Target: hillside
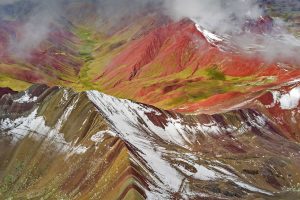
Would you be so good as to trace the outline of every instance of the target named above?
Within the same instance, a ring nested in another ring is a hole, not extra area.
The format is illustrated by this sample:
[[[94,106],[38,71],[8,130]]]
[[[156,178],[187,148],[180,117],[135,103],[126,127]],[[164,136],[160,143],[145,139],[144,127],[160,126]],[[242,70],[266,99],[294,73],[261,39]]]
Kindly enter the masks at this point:
[[[51,88],[41,85],[36,85],[23,92],[15,94],[6,93],[1,98],[0,128],[1,132],[1,172],[0,197],[4,199],[8,197],[20,198],[25,196],[29,198],[98,199],[170,199],[174,198],[185,199],[196,199],[208,197],[216,199],[251,199],[260,197],[266,199],[279,199],[283,196],[297,199],[299,195],[294,189],[299,181],[299,145],[295,139],[288,137],[278,124],[260,110],[245,108],[214,115],[184,115],[127,100],[119,99],[94,91],[76,93],[69,89],[56,87]]]
[[[1,77],[1,86],[20,91],[35,83],[42,83],[51,86],[60,85],[73,88],[77,91],[96,89],[111,95],[123,98],[131,99],[167,109],[173,109],[181,112],[185,110],[189,112],[197,111],[197,108],[185,109],[191,104],[196,104],[202,109],[201,105],[206,105],[211,99],[217,99],[221,101],[223,97],[229,98],[238,96],[242,98],[247,94],[260,91],[299,77],[300,73],[298,67],[300,63],[290,60],[284,62],[274,60],[270,62],[258,57],[249,57],[238,52],[224,51],[209,39],[207,33],[200,32],[193,21],[186,19],[176,22],[168,17],[150,9],[142,16],[136,12],[137,17],[117,22],[107,21],[105,17],[97,17],[92,3],[77,3],[68,5],[69,14],[64,18],[60,18],[52,24],[49,35],[34,49],[30,52],[25,52],[26,56],[17,57],[8,47],[11,37],[22,39],[22,33],[17,32],[23,24],[17,20],[2,21],[0,34],[2,51],[0,61]],[[258,25],[252,24],[262,30],[263,25],[259,21]],[[70,14],[82,12],[82,15],[76,16]],[[89,24],[90,21],[95,21],[96,25]]]

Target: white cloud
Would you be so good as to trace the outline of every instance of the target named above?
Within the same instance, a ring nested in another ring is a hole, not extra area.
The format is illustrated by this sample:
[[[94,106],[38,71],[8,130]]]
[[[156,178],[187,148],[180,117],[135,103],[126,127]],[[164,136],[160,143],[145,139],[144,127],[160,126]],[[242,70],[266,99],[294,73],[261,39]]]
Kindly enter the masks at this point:
[[[299,62],[300,43],[299,39],[290,34],[285,30],[283,21],[275,20],[273,29],[270,33],[264,34],[253,33],[249,31],[245,31],[245,25],[251,21],[256,21],[265,13],[256,0],[158,0],[88,0],[84,1],[78,0],[53,0],[49,1],[45,0],[0,0],[0,5],[9,4],[22,1],[24,2],[30,2],[36,5],[28,15],[21,29],[21,36],[18,41],[13,38],[10,42],[10,51],[17,56],[23,57],[30,54],[31,51],[39,46],[41,42],[47,38],[51,30],[51,25],[57,22],[60,16],[66,17],[67,13],[65,4],[75,2],[93,2],[95,5],[95,11],[98,16],[99,22],[98,24],[103,25],[100,19],[114,23],[123,23],[124,19],[132,21],[139,12],[145,13],[149,9],[163,11],[174,19],[179,20],[185,18],[189,18],[195,21],[199,26],[203,27],[210,32],[222,38],[228,38],[231,45],[243,52],[252,55],[261,56],[268,61],[279,60],[295,60]],[[95,19],[92,23],[97,24]]]
[[[299,52],[300,54],[300,40],[286,30],[284,22],[278,19],[272,20],[271,29],[266,33],[257,33],[248,29],[246,24],[258,22],[265,13],[258,1],[252,0],[188,0],[183,1],[179,0],[166,0],[165,4],[168,14],[175,19],[189,18],[193,20],[196,24],[209,32],[219,38],[223,38],[227,39],[226,43],[229,44],[229,50],[231,48],[243,53],[250,55],[258,56],[263,58],[267,61],[288,61],[294,63],[300,63]],[[266,24],[264,25],[268,26],[271,24]]]

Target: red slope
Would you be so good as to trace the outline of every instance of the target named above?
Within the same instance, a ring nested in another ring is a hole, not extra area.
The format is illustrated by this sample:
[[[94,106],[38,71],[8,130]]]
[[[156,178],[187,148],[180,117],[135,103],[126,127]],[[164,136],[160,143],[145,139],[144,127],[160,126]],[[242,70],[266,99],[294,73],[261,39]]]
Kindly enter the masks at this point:
[[[298,82],[290,84],[285,85],[276,89],[271,90],[258,98],[257,101],[262,105],[258,109],[262,110],[272,121],[280,127],[287,137],[293,140],[300,141],[300,126],[299,122],[300,118],[300,104],[299,100],[297,106],[289,108],[282,107],[281,102],[272,94],[275,92],[279,93],[280,95],[284,95],[289,93],[292,89],[300,86],[299,80]]]
[[[199,33],[191,21],[186,20],[177,23],[173,23],[159,28],[153,31],[141,38],[133,42],[123,51],[116,57],[111,62],[107,67],[103,75],[109,80],[119,74],[123,74],[121,81],[134,79],[135,75],[139,78],[148,76],[150,71],[156,75],[154,76],[166,76],[180,71],[188,67],[192,68],[196,71],[197,69],[215,64],[220,65],[226,75],[235,76],[248,76],[256,74],[263,76],[279,75],[285,71],[276,66],[276,62],[272,63],[267,63],[261,59],[246,56],[238,54],[234,54],[227,52],[223,52],[209,44],[200,32]],[[159,65],[163,68],[158,72],[153,72],[153,65]],[[261,67],[265,65],[265,69]]]
[[[193,22],[186,20],[162,26],[135,40],[130,44],[106,66],[106,70],[95,81],[100,83],[108,93],[114,94],[127,88],[136,87],[136,93],[133,99],[156,105],[158,101],[162,99],[170,99],[185,95],[185,93],[179,92],[171,94],[166,94],[172,91],[185,86],[187,82],[195,82],[202,83],[203,77],[196,74],[202,69],[217,65],[225,75],[236,77],[257,77],[274,76],[278,78],[276,83],[259,86],[253,86],[250,92],[256,92],[270,87],[274,84],[278,84],[299,76],[300,71],[295,69],[286,70],[279,67],[276,62],[268,63],[261,59],[233,53],[221,51],[216,47],[207,42],[205,38],[196,28]],[[188,112],[197,110],[200,107],[208,107],[215,103],[221,103],[229,98],[236,97],[243,93],[234,92],[226,94],[222,93],[197,103],[188,103],[187,101],[183,107],[188,107],[188,110],[179,110]],[[159,83],[155,83],[150,86],[145,84],[144,80],[153,78],[154,80],[160,77],[166,80],[164,77],[171,77],[175,77],[170,81],[165,81],[166,85]],[[189,68],[189,72],[181,80],[175,75]],[[153,92],[158,89],[162,89],[162,93],[159,100]]]
[[[19,79],[34,83],[41,83],[39,80],[43,80],[42,83],[48,81],[40,74],[44,74],[54,77],[61,73],[67,75],[73,75],[78,73],[83,63],[79,58],[79,54],[76,45],[79,45],[79,39],[67,29],[69,27],[57,26],[52,25],[51,30],[48,36],[40,45],[33,49],[29,49],[31,52],[24,52],[24,56],[15,56],[14,51],[10,49],[10,41],[19,42],[22,38],[22,24],[11,21],[1,21],[0,38],[0,62],[8,66],[2,68],[1,71],[6,73]],[[20,69],[13,69],[9,66],[14,64],[21,65]],[[31,74],[38,74],[35,72],[43,72],[33,78],[27,78]],[[21,75],[23,74],[28,72],[28,75]]]

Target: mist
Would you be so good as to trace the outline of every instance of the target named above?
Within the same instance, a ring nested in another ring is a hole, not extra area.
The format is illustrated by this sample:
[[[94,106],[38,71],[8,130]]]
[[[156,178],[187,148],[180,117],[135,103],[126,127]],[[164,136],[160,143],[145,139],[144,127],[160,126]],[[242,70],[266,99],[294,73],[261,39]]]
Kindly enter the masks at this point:
[[[18,58],[27,58],[33,50],[38,49],[42,42],[46,40],[53,29],[53,25],[57,24],[62,18],[66,18],[70,14],[78,18],[83,13],[94,13],[96,21],[88,22],[93,26],[101,28],[101,26],[106,26],[106,21],[110,24],[122,24],[126,19],[127,21],[134,20],[141,12],[145,15],[151,13],[159,12],[163,13],[176,21],[187,18],[189,18],[202,28],[216,35],[226,39],[226,44],[232,47],[236,50],[250,56],[259,56],[269,62],[276,60],[296,60],[300,63],[300,58],[297,58],[300,51],[300,40],[288,32],[286,23],[279,19],[275,18],[272,22],[272,27],[268,32],[258,33],[247,28],[247,24],[255,22],[265,15],[266,11],[259,1],[253,0],[84,0],[1,0],[0,6],[19,4],[30,4],[30,11],[23,16],[18,17],[23,21],[17,31],[21,33],[17,38],[11,37],[9,41],[8,50],[10,54]],[[78,13],[68,13],[71,11],[66,9],[69,3],[89,3],[93,6],[91,10],[83,10]],[[293,0],[289,0],[288,3],[295,3],[296,7],[298,1]]]
[[[0,3],[0,5],[7,5],[15,3],[20,1],[22,0],[1,0]]]
[[[56,23],[60,16],[61,11],[62,11],[60,6],[59,1],[53,2],[41,1],[35,5],[32,9],[29,15],[24,17],[26,18],[17,31],[20,33],[18,38],[11,38],[9,41],[9,46],[8,50],[11,54],[17,58],[25,58],[30,55],[31,51],[39,47],[41,43],[47,39],[51,31],[51,25]]]
[[[12,5],[28,11],[24,13],[22,12],[15,18],[20,21],[21,26],[17,28],[17,37],[13,36],[10,38],[7,50],[10,56],[20,59],[26,59],[30,57],[32,51],[38,49],[41,44],[48,39],[49,35],[55,26],[59,24],[64,19],[78,20],[89,15],[93,15],[93,21],[89,21],[88,25],[101,29],[101,26],[113,25],[118,26],[125,21],[123,19],[132,20],[139,14],[142,13],[146,14],[158,10],[163,7],[163,0],[49,0],[0,0],[0,6],[8,6]],[[71,4],[91,5],[83,8],[87,10],[75,10],[69,9]],[[8,14],[8,19],[12,18],[9,13]]]
[[[187,0],[183,1],[179,0],[168,0],[166,4],[168,14],[175,20],[179,20],[184,18],[188,18],[194,21],[199,27],[212,33],[220,38],[224,39],[224,43],[228,45],[227,50],[235,49],[234,50],[250,56],[259,56],[268,62],[277,61],[292,61],[300,63],[299,52],[300,54],[300,40],[287,31],[287,24],[278,18],[273,19],[271,23],[271,27],[263,28],[267,29],[267,32],[254,31],[247,27],[247,25],[260,21],[266,14],[266,8],[257,0],[203,0]],[[289,0],[289,3],[296,6],[300,3],[294,0]],[[270,26],[268,23],[266,26]]]
[[[166,2],[169,14],[171,16],[175,19],[188,18],[193,19],[196,23],[209,30],[215,32],[222,34],[227,34],[241,32],[242,30],[242,26],[245,24],[246,20],[252,19],[256,19],[263,15],[263,11],[255,1],[251,0],[212,0],[187,0],[183,1],[179,0],[171,0]]]

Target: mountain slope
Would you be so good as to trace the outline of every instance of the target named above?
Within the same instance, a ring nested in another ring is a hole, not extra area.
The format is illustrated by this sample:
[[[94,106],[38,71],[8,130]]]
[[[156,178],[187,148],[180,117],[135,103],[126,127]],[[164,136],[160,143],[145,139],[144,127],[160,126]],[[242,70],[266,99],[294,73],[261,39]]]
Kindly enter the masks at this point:
[[[269,63],[261,59],[233,53],[229,52],[224,52],[209,43],[202,34],[197,29],[192,21],[188,20],[183,21],[166,25],[157,29],[128,45],[104,68],[100,76],[95,79],[95,83],[100,85],[100,90],[118,97],[134,99],[138,101],[157,106],[163,108],[180,110],[179,108],[186,107],[191,103],[196,103],[216,95],[236,93],[242,96],[246,93],[250,93],[256,91],[299,77],[299,70],[292,67],[288,69],[284,68],[277,62]]]
[[[57,87],[49,88],[38,84],[21,93],[11,95],[9,90],[1,98],[0,128],[1,154],[0,174],[1,182],[1,198],[13,197],[18,198],[26,197],[30,199],[38,198],[91,199],[192,199],[206,198],[221,199],[251,199],[261,197],[268,199],[280,199],[283,195],[292,198],[300,197],[297,188],[300,181],[299,170],[300,144],[288,139],[282,130],[265,115],[258,111],[246,108],[216,115],[184,115],[129,101],[115,98],[95,91],[76,93],[71,90]]]
[[[199,31],[194,22],[189,19],[175,21],[164,15],[161,10],[146,9],[144,14],[137,11],[127,17],[117,15],[110,20],[98,14],[93,1],[77,2],[66,4],[66,16],[59,18],[56,23],[51,24],[50,33],[37,47],[25,53],[28,57],[15,58],[14,51],[10,51],[10,41],[20,41],[23,35],[21,31],[23,23],[21,19],[16,18],[2,20],[0,24],[0,70],[0,86],[7,87],[20,91],[35,83],[42,83],[51,86],[60,85],[72,88],[77,91],[82,91],[95,89],[117,97],[131,99],[156,106],[165,109],[170,109],[180,112],[195,112],[211,102],[211,98],[223,101],[225,97],[230,99],[238,96],[241,100],[248,95],[299,77],[299,63],[280,62],[276,60],[268,62],[258,56],[253,57],[237,52],[224,51],[210,41],[203,31]],[[250,28],[264,30],[264,26],[254,21]]]

